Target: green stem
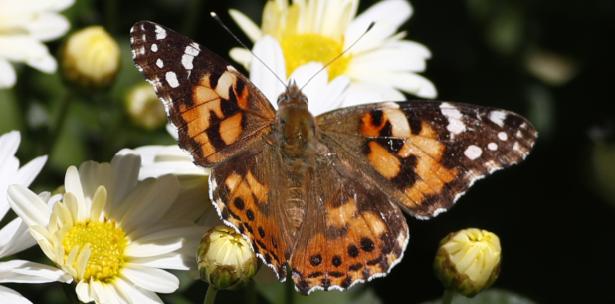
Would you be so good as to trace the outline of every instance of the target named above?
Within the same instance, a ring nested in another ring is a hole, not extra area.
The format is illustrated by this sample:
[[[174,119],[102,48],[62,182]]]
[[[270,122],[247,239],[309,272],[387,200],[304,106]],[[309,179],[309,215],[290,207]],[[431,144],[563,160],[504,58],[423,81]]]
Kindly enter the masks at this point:
[[[258,300],[256,291],[255,284],[254,280],[249,280],[246,290],[246,296],[245,303],[248,304],[257,304],[257,300]]]
[[[455,296],[455,292],[449,289],[446,289],[443,295],[442,300],[442,304],[452,304],[454,296]]]
[[[55,149],[58,140],[61,135],[64,128],[66,124],[67,119],[67,115],[73,98],[73,95],[70,88],[69,88],[61,102],[60,107],[57,114],[53,124],[50,129],[49,142],[48,146],[50,150],[48,151],[49,159],[51,159]]]
[[[203,304],[214,304],[216,296],[218,290],[211,284],[209,284],[205,297]]]
[[[287,275],[285,283],[285,303],[288,304],[293,304],[294,302],[294,292],[295,294],[294,286],[292,278],[292,272],[290,268],[291,267],[287,267]]]

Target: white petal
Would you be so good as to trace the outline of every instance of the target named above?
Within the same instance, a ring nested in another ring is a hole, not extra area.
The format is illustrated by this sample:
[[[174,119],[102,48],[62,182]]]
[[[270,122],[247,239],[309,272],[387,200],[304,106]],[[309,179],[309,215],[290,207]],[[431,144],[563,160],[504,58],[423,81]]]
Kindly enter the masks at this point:
[[[181,227],[159,231],[152,233],[140,238],[133,240],[127,248],[125,254],[131,257],[149,257],[166,254],[184,247],[186,240],[199,240],[201,235],[204,233],[203,227],[193,226],[189,227]]]
[[[120,304],[121,302],[118,295],[113,288],[113,287],[105,283],[99,282],[101,281],[92,280],[90,284],[91,289],[90,292],[92,297],[97,303],[112,304]]]
[[[412,14],[412,8],[408,2],[404,0],[390,0],[388,1],[382,1],[377,3],[361,14],[350,24],[345,34],[345,48],[358,39],[366,30],[371,23],[374,22],[373,28],[352,48],[351,53],[358,53],[376,46],[395,33],[399,26],[409,19]]]
[[[34,193],[25,187],[20,185],[12,185],[8,187],[9,202],[11,207],[19,217],[23,219],[28,226],[38,225],[46,227],[49,221],[51,214],[51,208]]]
[[[21,139],[19,131],[12,131],[7,133],[0,136],[0,164],[2,164],[10,158],[13,157],[18,149]]]
[[[110,208],[114,208],[119,202],[123,200],[136,185],[138,181],[139,171],[141,164],[141,158],[137,155],[131,154],[129,155],[115,155],[111,162],[111,166],[113,174],[111,184],[108,188]]]
[[[286,70],[285,63],[281,47],[275,39],[269,36],[265,36],[257,41],[253,49],[254,54],[258,57],[270,67],[276,75],[282,79],[286,79]],[[259,60],[253,60],[250,72],[250,79],[263,93],[273,104],[277,109],[277,99],[281,93],[285,91],[285,84],[280,82]]]
[[[424,58],[416,56],[404,49],[388,47],[389,48],[380,48],[360,54],[352,58],[348,67],[347,73],[352,77],[356,74],[368,74],[374,71],[423,71],[426,66],[426,62]]]
[[[239,11],[234,9],[230,9],[229,14],[231,17],[248,37],[253,43],[262,37],[262,33],[259,27],[250,19],[245,15]]]
[[[233,60],[241,64],[244,68],[249,69],[251,63],[253,59],[253,55],[248,50],[243,48],[235,47],[230,50],[229,55]]]
[[[63,271],[57,268],[33,262],[22,260],[12,260],[5,262],[0,262],[0,283],[43,283],[59,281],[60,282],[70,282],[72,278]]]
[[[92,297],[90,290],[90,284],[84,281],[80,281],[77,285],[75,290],[79,300],[83,303],[88,303],[93,301],[94,300]]]
[[[0,37],[0,57],[3,57],[11,61],[23,62],[38,70],[48,73],[54,73],[57,67],[57,64],[55,60],[50,54],[46,46],[32,37],[24,35],[12,35],[14,36]]]
[[[0,258],[8,256],[22,251],[33,246],[36,242],[29,233],[28,227],[21,218],[15,218],[0,230]]]
[[[2,58],[0,58],[0,89],[7,88],[9,88],[15,85],[16,81],[16,73],[12,65],[6,60]]]
[[[138,264],[138,265],[156,268],[183,270],[196,269],[196,261],[193,253],[192,256],[179,253],[168,253],[170,254],[160,255],[155,257],[137,258],[131,258],[131,263]]]
[[[15,178],[17,183],[25,186],[29,186],[35,178],[40,172],[45,164],[47,160],[47,155],[44,156],[40,156],[32,160],[25,165],[20,168]]]
[[[121,278],[116,278],[114,283],[119,293],[130,303],[148,304],[151,303],[163,303],[156,293],[151,291],[140,288],[125,280]]]
[[[350,84],[350,78],[343,76],[339,76],[328,84],[321,97],[323,102],[314,105],[310,108],[310,112],[315,116],[336,109],[340,107],[343,101],[343,95],[346,90]],[[308,107],[312,104],[308,102]]]
[[[357,105],[371,103],[389,101],[402,101],[406,99],[402,93],[387,85],[358,82],[360,83],[352,83],[344,95],[343,107],[347,107]]]
[[[419,97],[426,98],[433,98],[437,96],[437,92],[435,86],[429,80],[422,76],[412,73],[384,73],[380,75],[383,82],[402,91],[413,94]]]
[[[65,181],[64,184],[66,193],[72,193],[76,201],[81,202],[85,201],[84,195],[84,191],[78,169],[74,166],[70,166],[67,170],[65,177]],[[76,211],[77,209],[73,210]]]
[[[25,25],[30,34],[35,38],[44,41],[52,40],[62,36],[67,32],[70,26],[68,20],[64,17],[58,14],[54,13],[40,13],[32,20]]]
[[[21,304],[32,304],[32,302],[31,302],[16,291],[12,289],[2,286],[0,286],[0,300],[2,300],[2,303]]]
[[[106,188],[102,187],[104,186],[99,186],[99,187],[94,195],[93,199],[91,212],[90,217],[93,220],[100,220],[106,203],[107,201],[107,193]]]
[[[172,274],[166,271],[159,269],[146,267],[134,264],[127,263],[123,271],[123,276],[138,287],[155,292],[164,293],[170,293],[176,290],[179,286],[179,280]]]
[[[122,204],[125,204],[128,208],[121,218],[122,226],[128,234],[136,228],[148,223],[157,223],[167,211],[171,207],[179,192],[179,183],[176,176],[170,175],[166,175],[155,179],[148,179],[141,182],[137,186],[125,200]]]

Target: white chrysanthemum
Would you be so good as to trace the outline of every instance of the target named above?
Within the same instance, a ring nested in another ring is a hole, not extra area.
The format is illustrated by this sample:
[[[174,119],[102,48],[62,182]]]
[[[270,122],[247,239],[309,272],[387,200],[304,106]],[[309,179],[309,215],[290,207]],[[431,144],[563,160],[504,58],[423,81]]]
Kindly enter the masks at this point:
[[[51,73],[55,72],[58,64],[43,42],[57,39],[67,32],[70,25],[67,19],[58,13],[71,6],[75,0],[49,0],[45,1],[35,0],[0,0],[0,88],[12,87],[16,81],[16,73],[10,62],[24,63],[42,72]]]
[[[46,161],[46,156],[39,156],[20,168],[19,161],[15,156],[20,140],[20,134],[15,131],[0,136],[0,222],[9,210],[9,204],[7,200],[7,188],[9,184],[17,184],[28,186],[39,173]],[[9,260],[0,262],[0,283],[41,283],[70,280],[70,277],[65,275],[63,271],[46,265],[23,260]],[[0,260],[29,248],[37,244],[28,232],[28,227],[20,218],[16,218],[0,229]],[[4,286],[0,286],[0,303],[32,303],[17,292]],[[49,193],[44,193],[39,196],[42,201],[49,202]]]
[[[263,23],[260,28],[238,10],[230,10],[230,14],[250,39],[257,42],[272,36],[280,44],[285,64],[285,74],[289,74],[306,63],[313,62],[327,63],[357,40],[373,22],[374,27],[344,55],[327,68],[333,80],[342,75],[350,78],[351,84],[344,95],[342,106],[387,100],[400,100],[404,98],[400,91],[410,93],[420,97],[431,98],[436,97],[436,89],[429,80],[417,74],[425,70],[426,61],[431,55],[429,50],[421,44],[404,39],[405,32],[396,33],[397,29],[412,16],[412,8],[406,0],[391,0],[379,2],[358,16],[356,16],[359,0],[294,0],[291,5],[285,0],[269,0],[265,6],[262,19]],[[231,51],[231,57],[250,69],[254,69],[254,60],[248,50],[236,48]],[[277,62],[265,60],[268,64]]]
[[[11,206],[29,227],[31,233],[45,254],[57,265],[77,282],[76,292],[81,302],[114,303],[163,303],[156,293],[169,293],[178,289],[179,281],[174,275],[162,269],[187,270],[194,265],[195,253],[203,228],[192,224],[192,219],[186,219],[175,216],[175,203],[180,187],[176,177],[169,175],[138,181],[140,162],[139,155],[116,155],[110,163],[84,162],[79,169],[71,166],[67,171],[65,181],[66,192],[62,201],[51,208],[25,187],[16,185],[10,186],[8,190]]]

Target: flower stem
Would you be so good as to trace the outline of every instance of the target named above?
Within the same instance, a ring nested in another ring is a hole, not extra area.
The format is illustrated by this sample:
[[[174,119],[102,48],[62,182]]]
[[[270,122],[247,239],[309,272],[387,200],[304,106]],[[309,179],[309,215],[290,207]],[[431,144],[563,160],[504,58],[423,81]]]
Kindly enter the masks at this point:
[[[452,304],[454,296],[455,296],[455,292],[449,289],[445,289],[445,291],[442,298],[442,304]]]
[[[246,290],[246,296],[245,303],[248,304],[257,304],[258,299],[257,296],[254,280],[250,279],[252,280],[249,280]]]
[[[205,297],[203,304],[214,304],[217,292],[217,289],[211,284],[209,284],[208,287]]]
[[[73,92],[69,89],[65,94],[61,102],[60,107],[57,114],[53,124],[50,128],[49,142],[48,146],[51,150],[48,152],[50,160],[52,157],[52,155],[55,149],[54,149],[57,144],[57,142],[63,131],[67,119],[67,115],[73,98]]]
[[[290,268],[291,267],[287,267],[287,275],[285,283],[285,304],[293,304],[294,302],[294,295],[295,291],[294,290],[294,286],[292,278],[292,272]]]

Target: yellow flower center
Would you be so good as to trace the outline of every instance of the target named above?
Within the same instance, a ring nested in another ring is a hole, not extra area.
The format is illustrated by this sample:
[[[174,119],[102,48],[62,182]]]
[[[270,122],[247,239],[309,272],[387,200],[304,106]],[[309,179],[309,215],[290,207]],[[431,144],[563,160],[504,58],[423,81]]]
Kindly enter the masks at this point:
[[[343,51],[343,44],[340,42],[325,36],[314,34],[306,33],[304,34],[287,34],[282,37],[281,44],[286,63],[287,75],[290,75],[295,69],[304,64],[311,62],[319,62],[324,65]],[[328,67],[329,75],[329,79],[333,79],[345,72],[351,58],[348,54],[339,58]]]
[[[97,222],[89,221],[77,223],[67,231],[62,241],[65,252],[66,259],[74,246],[79,246],[80,249],[89,244],[91,251],[85,273],[82,279],[87,280],[92,279],[105,282],[109,281],[118,276],[125,262],[124,252],[127,245],[127,239],[124,231],[116,225],[114,221]]]

